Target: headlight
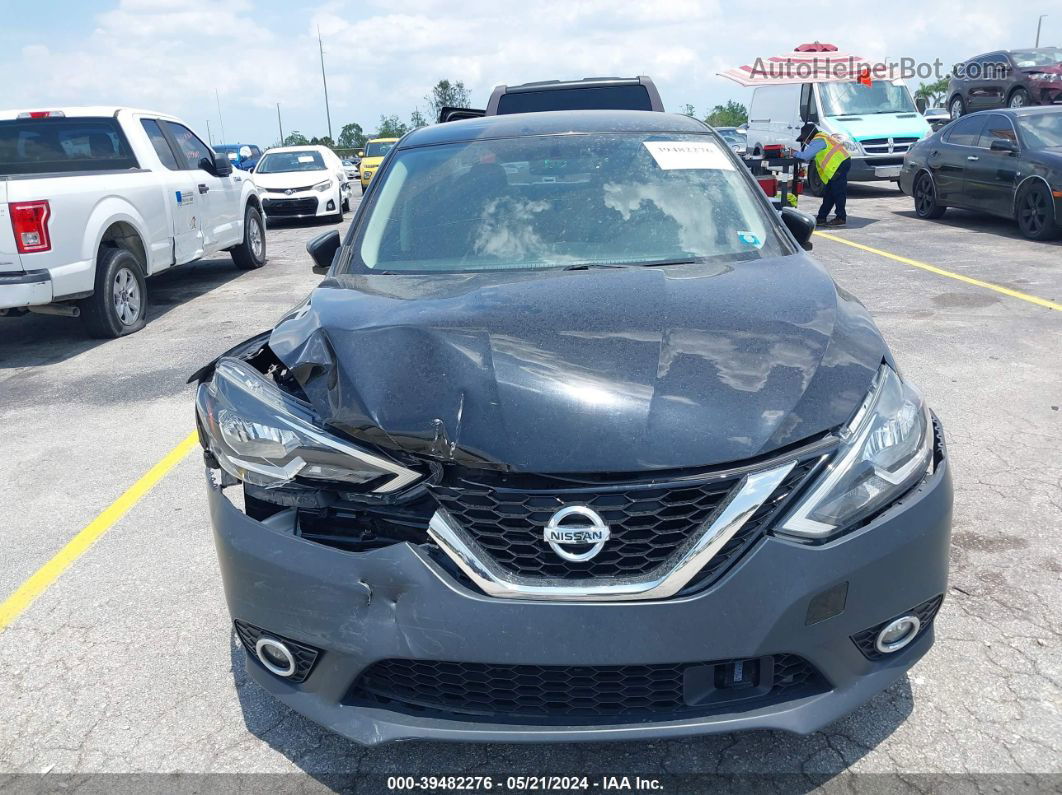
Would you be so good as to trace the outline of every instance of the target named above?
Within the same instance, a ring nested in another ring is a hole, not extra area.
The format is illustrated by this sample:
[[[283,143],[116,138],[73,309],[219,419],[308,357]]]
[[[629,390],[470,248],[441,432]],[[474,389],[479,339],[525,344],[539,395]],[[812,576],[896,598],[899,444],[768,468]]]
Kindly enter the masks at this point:
[[[920,394],[910,385],[902,381],[890,367],[883,365],[876,377],[869,394],[850,425],[842,434],[842,441],[833,461],[810,493],[780,526],[780,532],[804,538],[822,539],[870,515],[888,505],[921,479],[927,470],[931,459],[933,435],[929,414]]]
[[[320,192],[324,192],[330,190],[333,186],[332,180],[326,180],[321,182],[314,185],[313,189]]]
[[[842,133],[834,133],[834,135],[842,144],[848,152],[858,154],[862,151],[861,147],[851,136],[846,133],[840,132]]]
[[[197,413],[208,440],[208,447],[224,470],[239,480],[267,488],[287,485],[297,480],[324,481],[342,484],[349,488],[369,484],[364,490],[382,494],[396,491],[422,478],[421,474],[361,449],[334,435],[317,423],[311,408],[303,402],[287,394],[249,365],[235,358],[223,358],[218,363],[211,381],[201,384],[197,393]]]

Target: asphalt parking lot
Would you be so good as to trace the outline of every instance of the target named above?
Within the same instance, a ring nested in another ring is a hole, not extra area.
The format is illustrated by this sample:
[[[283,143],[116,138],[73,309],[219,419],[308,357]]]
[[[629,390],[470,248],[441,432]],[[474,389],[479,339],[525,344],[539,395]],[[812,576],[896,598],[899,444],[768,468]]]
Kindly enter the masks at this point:
[[[953,210],[936,223],[915,219],[910,200],[892,189],[854,186],[849,201],[850,227],[815,238],[815,256],[871,310],[907,377],[920,385],[945,427],[956,489],[951,584],[937,627],[937,645],[907,678],[825,732],[805,737],[759,732],[643,744],[517,746],[410,743],[362,750],[282,707],[247,678],[232,636],[209,526],[198,447],[185,444],[110,529],[96,517],[188,437],[194,426],[188,374],[220,352],[272,324],[315,284],[304,242],[332,225],[284,225],[268,230],[269,263],[260,271],[240,272],[225,258],[176,269],[150,281],[153,308],[143,332],[115,341],[86,340],[78,322],[55,317],[0,318],[0,538],[4,546],[0,600],[7,600],[44,565],[46,580],[70,564],[34,602],[19,607],[0,639],[0,773],[306,773],[305,786],[340,787],[383,776],[491,773],[793,774],[797,786],[812,786],[851,772],[917,774],[1062,774],[1062,332],[1062,243],[1026,242],[1008,222]],[[81,556],[70,553],[49,565],[70,539],[88,526],[108,530]]]

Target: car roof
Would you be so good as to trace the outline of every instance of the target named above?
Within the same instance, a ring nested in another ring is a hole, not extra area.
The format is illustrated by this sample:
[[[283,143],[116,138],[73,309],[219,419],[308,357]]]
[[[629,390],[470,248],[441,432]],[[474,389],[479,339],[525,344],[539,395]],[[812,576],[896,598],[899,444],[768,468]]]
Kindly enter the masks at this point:
[[[1012,117],[1020,117],[1062,113],[1062,106],[1028,106],[1020,108],[1002,108],[981,110],[967,115],[976,115],[1001,114]]]
[[[321,145],[298,145],[296,146],[274,147],[268,150],[269,153],[311,152],[318,152],[331,151],[328,147]]]
[[[651,111],[609,110],[572,110],[498,115],[467,119],[428,126],[410,132],[402,139],[401,148],[484,139],[512,138],[571,133],[709,133],[709,129],[703,122],[681,114]]]

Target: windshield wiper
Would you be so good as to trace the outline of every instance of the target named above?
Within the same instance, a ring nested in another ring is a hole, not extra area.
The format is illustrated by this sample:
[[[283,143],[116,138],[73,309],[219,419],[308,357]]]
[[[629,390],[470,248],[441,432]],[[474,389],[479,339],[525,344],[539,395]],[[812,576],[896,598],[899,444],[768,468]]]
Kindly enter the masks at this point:
[[[697,259],[682,258],[684,259],[655,260],[647,261],[634,261],[617,264],[607,263],[580,263],[567,266],[563,270],[586,270],[592,268],[612,268],[635,267],[652,267],[691,264],[698,262]]]

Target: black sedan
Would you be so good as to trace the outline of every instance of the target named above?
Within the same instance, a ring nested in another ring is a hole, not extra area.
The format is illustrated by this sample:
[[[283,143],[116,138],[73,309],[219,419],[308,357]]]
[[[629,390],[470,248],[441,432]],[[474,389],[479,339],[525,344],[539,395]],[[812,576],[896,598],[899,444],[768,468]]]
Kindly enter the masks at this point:
[[[1023,236],[1036,240],[1056,238],[1062,226],[1062,107],[1030,107],[977,112],[957,119],[935,134],[919,142],[908,151],[900,177],[900,188],[914,199],[916,213],[920,218],[933,219],[940,218],[949,206],[982,211],[1016,220]]]

